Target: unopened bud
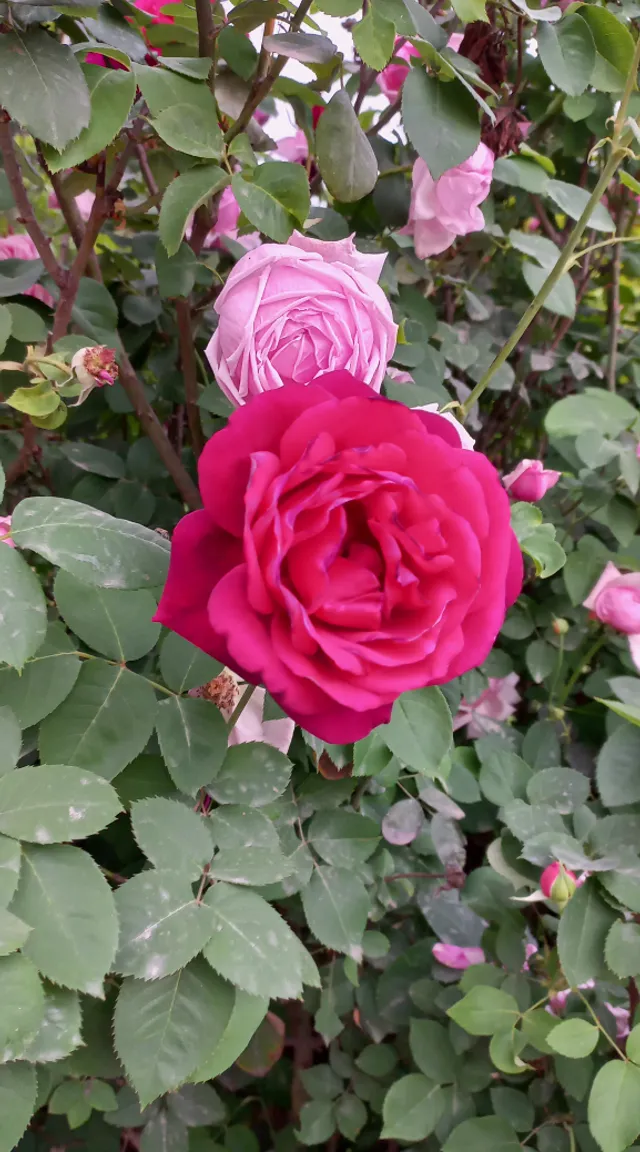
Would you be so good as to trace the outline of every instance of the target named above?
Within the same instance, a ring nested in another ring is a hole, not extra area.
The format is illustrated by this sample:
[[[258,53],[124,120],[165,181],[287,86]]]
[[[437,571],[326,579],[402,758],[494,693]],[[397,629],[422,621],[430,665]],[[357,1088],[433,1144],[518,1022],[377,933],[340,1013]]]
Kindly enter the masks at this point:
[[[71,363],[71,368],[82,387],[82,392],[79,403],[94,389],[114,384],[118,377],[118,368],[115,351],[105,346],[93,346],[81,349],[74,354]]]
[[[559,707],[553,706],[549,706],[548,713],[550,720],[555,721],[562,721],[565,715],[565,710]]]
[[[567,634],[570,626],[567,620],[563,618],[554,618],[552,622],[552,627],[555,634],[559,636],[563,636]]]
[[[574,894],[577,886],[577,880],[575,874],[558,862],[554,862],[543,871],[540,881],[540,887],[544,895],[555,902],[561,912],[565,907]]]

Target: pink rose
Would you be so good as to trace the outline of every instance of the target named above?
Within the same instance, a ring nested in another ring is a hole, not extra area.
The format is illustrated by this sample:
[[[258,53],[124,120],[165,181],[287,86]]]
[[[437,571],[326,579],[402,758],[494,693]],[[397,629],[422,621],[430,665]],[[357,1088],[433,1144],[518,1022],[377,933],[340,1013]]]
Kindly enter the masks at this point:
[[[484,228],[484,217],[478,206],[489,195],[495,155],[481,142],[472,156],[460,165],[445,172],[439,179],[434,181],[424,160],[418,158],[414,164],[412,178],[412,191],[409,220],[401,232],[413,236],[416,254],[421,259],[444,252],[458,237]]]
[[[205,352],[220,387],[233,404],[243,404],[250,396],[281,387],[284,382],[308,383],[323,372],[345,369],[379,392],[395,343],[397,330],[386,296],[376,283],[384,257],[357,252],[351,239],[335,242],[324,242],[294,233],[287,245],[266,244],[242,257],[233,269],[214,307],[220,316],[218,327]]]
[[[295,163],[306,163],[309,149],[306,135],[302,129],[298,129],[294,136],[283,138],[277,142],[277,146],[276,153],[288,162]]]
[[[636,667],[640,670],[640,572],[622,573],[613,563],[609,562],[596,584],[583,604],[601,622],[628,636],[631,656]]]
[[[562,1015],[567,1002],[573,991],[570,987],[559,991],[550,998],[547,1010],[551,1014],[557,1016]],[[577,986],[581,990],[589,990],[595,987],[595,982],[593,979]]]
[[[15,543],[8,535],[11,530],[11,516],[0,516],[0,542],[2,542],[15,549]]]
[[[8,259],[33,260],[39,260],[40,257],[34,242],[27,233],[0,237],[0,261]],[[50,293],[37,283],[25,291],[24,295],[34,297],[50,307],[54,307],[54,300]]]
[[[514,499],[527,502],[537,502],[556,484],[561,477],[562,473],[557,471],[545,469],[542,461],[525,459],[520,462],[514,470],[503,478],[504,486]]]
[[[436,960],[441,964],[449,968],[462,970],[477,964],[484,964],[485,956],[482,948],[470,946],[465,947],[442,943],[437,943],[432,947],[432,952]]]
[[[491,732],[498,732],[501,724],[513,715],[520,699],[520,695],[516,687],[519,680],[518,674],[514,672],[502,678],[489,678],[489,686],[473,701],[462,699],[459,710],[453,721],[454,731],[466,725],[469,738],[476,739]]]
[[[240,208],[231,187],[229,185],[223,192],[219,202],[217,219],[214,227],[207,235],[205,242],[205,248],[219,248],[222,241],[225,237],[238,242],[247,250],[251,250],[259,246],[261,242],[259,233],[255,232],[240,236],[238,234],[238,222],[241,212]]]
[[[95,201],[95,194],[88,189],[75,197],[75,204],[83,221],[88,221]],[[55,191],[48,196],[48,207],[51,209],[59,209],[59,203]]]
[[[574,892],[578,883],[575,875],[571,870],[567,869],[559,862],[555,861],[544,869],[540,878],[540,888],[546,898],[551,899],[557,899],[557,889],[554,896],[554,889],[557,883],[564,884],[569,888],[573,885]]]
[[[626,1039],[630,1031],[630,1013],[629,1009],[622,1006],[615,1006],[608,1002],[605,1002],[605,1006],[613,1017],[616,1023],[616,1039],[621,1040]]]
[[[522,583],[522,557],[510,527],[508,499],[493,465],[479,453],[462,450],[457,429],[436,414],[418,412],[383,398],[345,372],[335,372],[303,387],[292,384],[259,395],[233,413],[226,427],[211,438],[199,460],[199,478],[204,507],[181,520],[174,533],[169,574],[156,619],[235,670],[245,681],[263,683],[282,709],[309,732],[330,743],[349,743],[389,720],[394,699],[403,691],[446,682],[483,662]]]

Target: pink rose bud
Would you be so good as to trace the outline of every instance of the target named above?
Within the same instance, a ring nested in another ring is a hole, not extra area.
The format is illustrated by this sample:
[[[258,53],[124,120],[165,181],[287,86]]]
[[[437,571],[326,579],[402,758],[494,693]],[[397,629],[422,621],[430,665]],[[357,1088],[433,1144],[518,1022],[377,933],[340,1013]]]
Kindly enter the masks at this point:
[[[15,544],[8,535],[11,530],[11,516],[0,516],[0,542],[2,542],[15,549]]]
[[[524,459],[520,462],[512,472],[503,477],[504,486],[514,499],[527,502],[536,502],[542,498],[548,490],[556,484],[561,476],[561,472],[545,469],[541,461]]]
[[[419,158],[414,163],[412,178],[412,193],[408,224],[399,232],[413,236],[416,254],[421,259],[442,253],[454,243],[457,237],[481,230],[484,226],[484,216],[478,205],[489,195],[494,163],[494,154],[484,143],[480,143],[474,153],[460,165],[445,172],[435,181],[423,159]]]
[[[554,618],[552,622],[552,628],[555,634],[562,637],[568,633],[570,626],[567,620],[563,618]]]
[[[379,393],[396,341],[397,330],[387,298],[377,283],[386,255],[361,253],[355,248],[352,238],[327,243],[295,232],[286,245],[267,243],[238,260],[215,304],[220,322],[205,352],[220,388],[234,405],[243,405],[254,395],[279,389],[285,382],[307,384],[327,371],[345,370]]]
[[[629,636],[630,653],[636,667],[640,669],[640,572],[622,573],[613,563],[609,562],[589,595],[582,605],[589,609],[594,618],[620,632]]]
[[[81,404],[94,388],[98,388],[114,384],[118,377],[118,368],[115,351],[105,346],[92,346],[78,350],[71,359],[71,368],[82,388],[77,404]]]
[[[560,862],[554,862],[543,871],[540,880],[540,887],[544,895],[555,902],[560,909],[564,908],[575,892],[577,885],[577,879],[574,873],[566,868]]]
[[[438,943],[433,946],[432,951],[435,959],[441,964],[449,968],[462,970],[477,964],[485,963],[485,956],[482,948],[470,946],[465,947],[442,943]]]

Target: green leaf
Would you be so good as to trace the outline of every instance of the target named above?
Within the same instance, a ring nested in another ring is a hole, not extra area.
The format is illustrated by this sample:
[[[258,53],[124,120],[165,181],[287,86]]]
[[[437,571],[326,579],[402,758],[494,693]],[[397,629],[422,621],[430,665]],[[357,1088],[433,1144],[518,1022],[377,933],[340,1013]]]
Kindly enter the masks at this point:
[[[190,808],[179,802],[160,797],[152,797],[133,804],[131,810],[132,827],[138,845],[153,865],[161,869],[175,869],[192,879],[199,877],[203,868],[211,859],[213,849],[206,821]]]
[[[290,875],[294,870],[293,861],[283,855],[277,831],[272,822],[261,812],[254,809],[229,805],[221,807],[208,818],[209,830],[214,844],[220,850],[214,860],[209,873],[212,878],[250,885],[262,886],[276,882]]]
[[[378,175],[378,163],[370,143],[361,126],[346,92],[341,90],[334,94],[318,122],[316,130],[316,152],[319,168],[326,186],[333,197],[342,202],[351,203],[359,200],[374,189]]]
[[[452,743],[452,718],[446,701],[439,688],[426,688],[404,693],[394,704],[390,723],[378,729],[381,737],[394,754],[407,766],[426,776],[435,776]]]
[[[24,845],[20,881],[10,909],[33,929],[23,947],[23,953],[35,963],[43,976],[67,988],[75,988],[93,995],[102,996],[102,982],[115,957],[118,929],[113,895],[100,870],[88,854],[76,847]]]
[[[185,233],[189,219],[193,213],[213,195],[223,190],[231,181],[231,177],[221,168],[214,164],[199,166],[176,177],[167,188],[162,200],[159,222],[159,230],[160,238],[169,256],[173,256],[177,253]]]
[[[4,908],[0,906],[0,956],[9,955],[21,947],[25,941],[31,929],[18,918]]]
[[[61,765],[40,765],[21,768],[0,778],[0,832],[20,840],[34,841],[41,844],[84,838],[102,829],[113,820],[122,808],[115,790],[102,778],[79,768]]]
[[[358,1097],[350,1093],[345,1093],[335,1102],[334,1113],[339,1131],[347,1140],[354,1142],[367,1121],[367,1108]]]
[[[640,726],[640,707],[632,704],[623,704],[618,701],[612,700],[607,700],[595,697],[598,703],[602,704],[608,708],[617,715],[628,721],[633,725]]]
[[[591,78],[591,83],[598,91],[613,92],[621,92],[624,88],[627,77],[632,67],[635,47],[634,39],[627,27],[609,9],[599,8],[585,3],[580,6],[580,15],[587,22],[593,37],[597,53],[595,65]]]
[[[355,1060],[356,1066],[368,1075],[377,1078],[384,1078],[390,1074],[398,1063],[398,1056],[396,1051],[390,1044],[372,1044],[362,1050]]]
[[[0,776],[15,769],[20,754],[22,739],[21,729],[14,712],[8,707],[0,706]]]
[[[452,5],[460,20],[464,22],[485,21],[489,20],[486,13],[486,0],[455,0]]]
[[[0,698],[2,704],[11,708],[22,728],[27,728],[37,723],[62,702],[71,690],[80,670],[80,661],[73,653],[74,646],[59,622],[49,626],[45,641],[33,658],[27,662],[21,675],[8,667],[0,668]]]
[[[235,1003],[225,1030],[214,1044],[211,1050],[190,1078],[195,1081],[204,1081],[212,1079],[224,1072],[242,1055],[254,1034],[266,1015],[269,1004],[269,997],[253,996],[237,987],[235,994]]]
[[[155,980],[171,974],[184,966],[200,952],[212,935],[215,924],[208,907],[196,901],[187,875],[181,870],[145,870],[119,887],[114,896],[120,924],[119,942],[114,968],[122,974]]]
[[[176,633],[168,633],[162,643],[160,650],[160,671],[165,684],[176,693],[183,693],[193,688],[207,684],[222,671],[223,665],[191,644]]]
[[[623,397],[602,388],[588,387],[579,395],[565,397],[551,406],[545,417],[545,427],[548,435],[555,438],[571,437],[575,438],[583,432],[594,430],[604,436],[614,439],[622,430],[632,428],[639,419],[639,412]]]
[[[244,214],[251,223],[273,240],[285,242],[295,227],[304,224],[309,212],[310,200],[308,177],[304,168],[298,164],[268,161],[251,171],[249,180],[238,174],[233,176],[232,185],[234,194]]]
[[[90,101],[86,83],[77,61],[70,49],[41,29],[31,29],[27,32],[7,31],[0,39],[0,102],[17,121],[39,139],[61,149],[88,125],[90,114]]]
[[[443,1147],[443,1152],[512,1152],[519,1152],[521,1145],[511,1125],[503,1117],[493,1116],[467,1119],[454,1128]]]
[[[576,221],[580,218],[590,198],[590,192],[586,189],[554,179],[549,181],[546,185],[544,194],[554,201],[561,211]],[[597,231],[610,232],[615,232],[615,224],[608,210],[601,201],[595,206],[587,223],[587,227]]]
[[[570,814],[587,802],[590,792],[590,782],[583,774],[573,769],[559,768],[548,768],[540,771],[531,777],[527,786],[527,795],[532,804],[549,804],[564,816]]]
[[[205,1125],[217,1125],[224,1124],[227,1115],[227,1111],[224,1104],[213,1087],[209,1085],[186,1084],[171,1097],[169,1104],[170,1111],[178,1116],[187,1127],[199,1127]]]
[[[218,773],[227,753],[227,728],[221,713],[214,703],[203,698],[175,697],[161,703],[157,710],[156,727],[163,758],[176,785],[180,790],[194,796],[201,787],[209,785]]]
[[[569,273],[564,273],[557,282],[545,300],[543,307],[557,315],[572,319],[576,310],[576,295],[574,283]],[[541,289],[549,274],[548,269],[539,266],[528,261],[522,263],[522,274],[532,294],[536,295]]]
[[[627,1038],[626,1049],[626,1055],[636,1065],[640,1065],[640,1026],[636,1025],[631,1030]]]
[[[556,1052],[566,1057],[578,1059],[588,1055],[596,1048],[600,1034],[598,1028],[583,1019],[571,1019],[562,1022],[550,1032],[547,1038],[547,1044]]]
[[[624,979],[640,975],[640,925],[634,922],[627,922],[618,920],[612,926],[608,934],[605,947],[605,957],[607,965],[619,978]]]
[[[164,1093],[181,1086],[201,1063],[223,1035],[230,1018],[234,1001],[233,988],[215,974],[204,960],[198,958],[173,975],[151,982],[127,978],[122,984],[114,1016],[115,1046],[143,1107]]]
[[[3,1006],[0,1021],[0,1047],[5,1061],[14,1059],[17,1053],[36,1035],[44,1017],[44,994],[42,984],[35,966],[25,955],[17,953],[13,955],[0,956],[0,994]]]
[[[43,263],[39,260],[6,259],[2,261],[2,272],[0,276],[0,297],[14,296],[25,292],[37,282],[43,271]]]
[[[73,688],[59,708],[45,719],[40,729],[39,744],[41,757],[45,762],[67,764],[89,769],[106,780],[112,780],[143,750],[153,730],[157,705],[154,691],[149,681],[123,667],[95,659],[84,664]]]
[[[100,588],[86,584],[64,570],[57,574],[54,586],[54,595],[59,612],[71,630],[92,649],[108,658],[122,663],[139,659],[154,647],[160,635],[161,625],[152,621],[157,607],[156,601],[149,590],[131,591]]]
[[[6,401],[9,406],[34,418],[43,419],[55,413],[60,407],[60,398],[48,381],[43,381],[32,386],[16,388],[11,394]]]
[[[50,169],[55,173],[82,163],[106,148],[113,140],[127,120],[131,106],[135,97],[136,85],[135,77],[132,71],[111,69],[89,64],[82,69],[90,93],[91,111],[89,125],[59,153],[47,148],[45,155]]]
[[[431,1080],[439,1084],[454,1082],[457,1074],[455,1053],[447,1030],[439,1022],[412,1018],[410,1022],[410,1047],[413,1058],[420,1071]]]
[[[161,62],[163,67],[194,80],[198,80],[203,81],[207,80],[211,67],[211,62],[209,57],[203,58],[181,57],[164,56]]]
[[[353,812],[340,810],[317,812],[311,822],[306,838],[325,862],[340,868],[357,868],[373,854],[380,840],[380,827],[377,821]]]
[[[205,905],[214,913],[214,933],[204,950],[205,958],[219,974],[253,996],[295,998],[301,994],[303,980],[307,978],[302,967],[303,948],[298,939],[280,915],[259,894],[218,881],[205,895]]]
[[[308,886],[302,890],[302,900],[304,911],[310,930],[321,943],[334,950],[343,953],[359,961],[362,954],[362,940],[370,909],[370,899],[362,881],[351,871],[335,867],[316,866]]]
[[[623,724],[618,727],[604,743],[597,758],[596,774],[598,789],[603,803],[609,808],[625,807],[640,800],[640,733],[635,725]]]
[[[60,446],[65,456],[78,468],[85,471],[109,478],[118,479],[124,478],[126,469],[124,460],[115,452],[104,449],[94,445],[83,443],[68,443]]]
[[[21,851],[20,844],[10,839],[0,835],[0,908],[6,908],[14,894],[18,885],[21,862]]]
[[[29,658],[35,655],[45,639],[47,622],[45,598],[39,581],[22,556],[13,548],[5,544],[0,546],[0,660],[21,671]]]
[[[557,26],[542,22],[538,25],[536,34],[540,58],[544,68],[552,82],[571,97],[579,97],[586,89],[590,81],[596,58],[595,44],[588,23],[577,12],[564,16]]]
[[[614,912],[601,898],[593,881],[586,881],[576,892],[565,909],[560,920],[557,940],[560,962],[569,986],[575,987],[599,976],[603,967],[605,940],[616,917]]]
[[[599,1070],[593,1083],[588,1104],[589,1125],[593,1136],[603,1152],[624,1152],[636,1139],[640,1132],[640,1068],[634,1064],[612,1059]]]
[[[396,30],[394,23],[383,16],[377,7],[371,6],[362,20],[353,27],[352,32],[354,44],[359,55],[366,65],[377,71],[381,71],[392,57],[395,42]]]
[[[19,1054],[19,1058],[34,1063],[53,1063],[63,1059],[81,1045],[81,1014],[78,993],[50,985],[45,985],[44,1015],[37,1032],[29,1041]]]
[[[505,1031],[515,1025],[520,1014],[515,998],[502,990],[488,986],[476,985],[464,997],[447,1010],[447,1015],[466,1031],[475,1036],[493,1035],[496,1031]]]
[[[4,351],[7,342],[12,332],[13,319],[11,311],[7,305],[0,305],[0,352]],[[0,491],[0,500],[4,492],[4,486]]]
[[[293,767],[290,760],[279,750],[268,744],[248,742],[229,747],[220,772],[208,789],[211,796],[220,804],[238,804],[259,807],[272,803],[287,788]]]
[[[139,1152],[188,1152],[189,1141],[188,1130],[179,1117],[169,1110],[161,1109],[152,1113],[140,1136]]]
[[[262,39],[263,46],[268,52],[310,64],[328,64],[336,54],[336,45],[326,36],[297,31],[277,33],[273,35],[267,35]],[[243,77],[249,80],[250,75]]]
[[[331,1137],[335,1130],[335,1122],[333,1108],[330,1102],[313,1100],[303,1104],[300,1113],[300,1128],[296,1133],[297,1138],[302,1145],[312,1145],[325,1144]]]
[[[0,1130],[0,1152],[13,1152],[24,1132],[30,1120],[36,1104],[37,1081],[35,1068],[23,1063],[0,1065],[0,1114],[2,1118],[2,1126]]]
[[[196,105],[210,114],[212,119],[216,119],[216,107],[207,85],[203,81],[195,82],[174,70],[169,71],[164,67],[158,67],[136,64],[134,70],[138,85],[153,116],[158,116],[166,109],[178,104]],[[165,66],[167,58],[163,58],[163,64]]]
[[[480,143],[480,131],[476,104],[474,98],[458,80],[442,82],[418,68],[412,68],[402,88],[402,118],[408,137],[426,164],[435,181],[446,171],[457,166],[470,157]]]
[[[52,497],[34,497],[20,501],[13,515],[12,534],[18,546],[32,549],[47,560],[89,584],[107,588],[134,589],[163,586],[167,576],[170,548],[169,542],[161,535],[139,524],[114,518],[98,510],[74,501]]]
[[[420,1074],[411,1074],[398,1079],[391,1087],[385,1097],[383,1107],[383,1127],[380,1139],[397,1139],[409,1142],[423,1140],[432,1133],[444,1111],[445,1099],[441,1088]]]
[[[172,148],[188,155],[208,159],[220,159],[223,148],[223,137],[217,121],[210,113],[197,105],[178,104],[165,108],[152,122],[152,126],[159,136]]]
[[[523,1092],[507,1087],[497,1087],[491,1089],[491,1100],[495,1113],[509,1123],[519,1132],[529,1132],[535,1124],[535,1107]]]
[[[117,332],[118,316],[117,306],[106,286],[94,280],[84,277],[81,280],[72,311],[72,319],[82,332],[96,342],[116,349],[120,348],[120,340]]]

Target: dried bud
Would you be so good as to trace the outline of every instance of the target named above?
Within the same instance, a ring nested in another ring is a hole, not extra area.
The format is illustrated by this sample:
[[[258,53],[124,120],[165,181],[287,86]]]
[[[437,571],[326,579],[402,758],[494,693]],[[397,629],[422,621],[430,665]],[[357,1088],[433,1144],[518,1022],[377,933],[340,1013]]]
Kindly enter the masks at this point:
[[[567,634],[570,626],[567,620],[563,618],[554,618],[552,622],[552,627],[555,634],[559,636],[563,636]]]
[[[555,902],[561,912],[575,893],[577,885],[576,875],[558,862],[554,862],[543,871],[540,881],[540,887],[545,896]]]
[[[487,115],[483,116],[481,126],[481,140],[493,152],[496,159],[519,150],[524,138],[519,114],[513,109],[508,106],[496,110],[494,124]]]
[[[478,65],[481,78],[494,89],[498,88],[506,81],[508,67],[507,62],[507,51],[504,33],[493,28],[483,21],[475,21],[466,26],[464,35],[458,50],[460,54]]]
[[[115,351],[105,346],[94,346],[84,348],[75,353],[71,362],[71,367],[81,385],[85,388],[101,387],[114,384],[118,377],[118,370]]]

